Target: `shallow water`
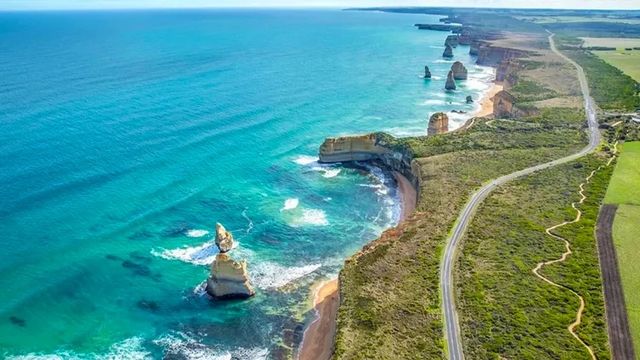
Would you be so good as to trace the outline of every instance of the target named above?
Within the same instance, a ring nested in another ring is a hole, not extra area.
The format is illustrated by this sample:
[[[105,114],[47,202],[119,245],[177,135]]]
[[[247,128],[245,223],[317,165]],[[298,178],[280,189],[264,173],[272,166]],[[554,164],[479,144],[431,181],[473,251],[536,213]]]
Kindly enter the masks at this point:
[[[282,336],[282,328],[310,318],[303,313],[310,283],[337,273],[344,259],[398,220],[399,210],[393,185],[383,172],[321,165],[316,162],[317,148],[325,136],[383,130],[399,135],[423,134],[432,111],[473,110],[463,99],[471,94],[477,101],[492,75],[489,69],[473,66],[464,46],[455,49],[456,57],[468,65],[471,77],[454,93],[442,91],[450,62],[440,59],[446,33],[415,30],[413,23],[436,21],[438,17],[367,12],[268,10],[150,11],[0,13],[0,247],[0,354],[89,358],[143,358],[170,355],[187,358],[264,358]],[[217,220],[231,230],[239,243],[232,256],[247,259],[258,294],[248,301],[215,302],[203,294],[202,284],[215,251],[212,237]],[[430,82],[419,78],[426,63],[435,77]],[[455,127],[467,120],[464,115],[454,118]]]

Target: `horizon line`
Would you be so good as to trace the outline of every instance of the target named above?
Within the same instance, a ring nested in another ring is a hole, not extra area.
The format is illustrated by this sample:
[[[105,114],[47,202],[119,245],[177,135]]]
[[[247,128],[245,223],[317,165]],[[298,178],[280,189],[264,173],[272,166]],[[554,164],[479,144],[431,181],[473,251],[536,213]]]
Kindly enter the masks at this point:
[[[396,6],[347,7],[347,8],[329,5],[304,5],[300,6],[280,5],[275,5],[262,6],[250,5],[244,6],[240,5],[228,6],[223,5],[201,6],[176,6],[120,7],[71,7],[67,8],[63,7],[59,8],[12,8],[4,9],[0,8],[0,13],[15,12],[54,12],[75,11],[79,12],[86,11],[124,11],[129,10],[133,11],[150,10],[213,10],[217,9],[226,10],[248,10],[252,9],[257,10],[284,9],[297,10],[309,9],[324,10],[363,11],[379,11],[395,9],[467,9],[471,10],[480,9],[503,10],[532,10],[581,11],[623,11],[640,12],[640,8],[583,8],[527,7],[478,6],[420,6],[416,5]]]

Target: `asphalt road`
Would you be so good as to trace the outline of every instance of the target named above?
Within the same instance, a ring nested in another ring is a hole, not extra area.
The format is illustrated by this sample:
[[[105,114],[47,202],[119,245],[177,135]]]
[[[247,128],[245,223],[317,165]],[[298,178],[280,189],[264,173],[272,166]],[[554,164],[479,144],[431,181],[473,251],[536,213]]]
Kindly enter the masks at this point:
[[[453,268],[456,257],[457,246],[463,236],[468,225],[472,219],[475,211],[485,198],[497,187],[510,181],[537,171],[573,161],[593,151],[600,142],[600,137],[594,104],[591,98],[586,78],[582,67],[558,51],[553,40],[554,34],[548,36],[551,50],[575,67],[578,74],[581,90],[583,94],[585,110],[587,117],[589,144],[579,152],[572,155],[515,172],[495,179],[473,194],[456,221],[452,234],[447,243],[441,264],[440,279],[440,286],[442,293],[442,306],[444,314],[447,347],[450,360],[463,360],[464,356],[455,302],[455,292],[453,286]]]

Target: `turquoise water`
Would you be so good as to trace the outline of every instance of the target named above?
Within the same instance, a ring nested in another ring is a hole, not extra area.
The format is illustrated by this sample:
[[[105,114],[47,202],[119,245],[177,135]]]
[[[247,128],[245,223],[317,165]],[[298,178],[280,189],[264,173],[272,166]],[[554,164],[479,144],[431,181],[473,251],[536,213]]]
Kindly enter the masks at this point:
[[[309,288],[315,281],[337,274],[344,259],[398,220],[398,201],[392,181],[379,169],[364,170],[320,165],[315,161],[318,146],[325,136],[385,130],[397,135],[425,134],[428,116],[435,111],[474,110],[463,101],[468,94],[478,99],[492,71],[471,65],[467,46],[455,49],[456,57],[469,65],[471,77],[455,92],[443,92],[445,75],[452,62],[440,59],[446,33],[414,30],[413,23],[435,21],[438,17],[364,12],[280,10],[173,11],[0,13],[0,330],[0,354],[75,358],[265,358],[283,336],[283,329],[298,328],[314,317],[307,307]],[[216,221],[224,224],[240,243],[231,255],[246,259],[258,294],[248,301],[219,302],[207,298],[201,287],[215,252],[211,237]],[[420,78],[425,64],[430,66],[435,79],[427,82]],[[466,115],[455,115],[454,125],[461,125]]]

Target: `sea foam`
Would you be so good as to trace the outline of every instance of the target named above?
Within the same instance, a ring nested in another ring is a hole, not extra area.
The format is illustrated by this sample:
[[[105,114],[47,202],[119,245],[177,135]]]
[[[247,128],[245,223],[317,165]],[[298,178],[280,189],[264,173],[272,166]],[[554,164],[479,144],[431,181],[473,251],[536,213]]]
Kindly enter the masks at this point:
[[[199,229],[191,229],[186,232],[186,236],[193,238],[197,238],[205,236],[210,233],[208,232],[210,231]]]
[[[250,275],[253,282],[258,288],[265,289],[276,289],[288,284],[312,273],[321,267],[321,264],[313,264],[295,267],[288,267],[272,262],[263,262],[249,268]]]
[[[290,198],[286,200],[285,199],[284,206],[281,210],[281,211],[285,210],[289,210],[297,208],[299,204],[299,199],[297,198]]]

